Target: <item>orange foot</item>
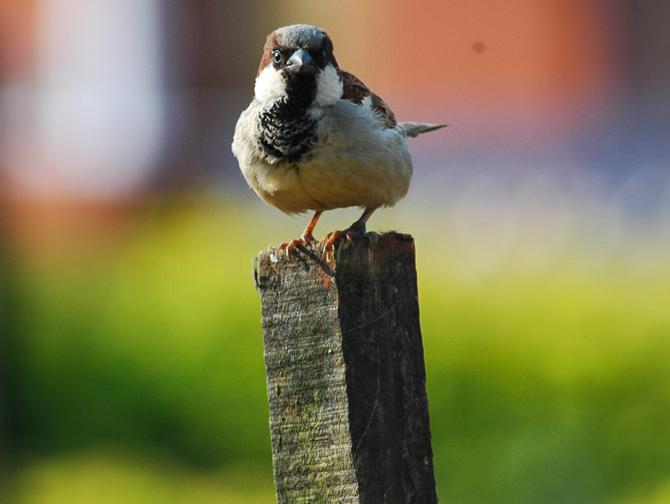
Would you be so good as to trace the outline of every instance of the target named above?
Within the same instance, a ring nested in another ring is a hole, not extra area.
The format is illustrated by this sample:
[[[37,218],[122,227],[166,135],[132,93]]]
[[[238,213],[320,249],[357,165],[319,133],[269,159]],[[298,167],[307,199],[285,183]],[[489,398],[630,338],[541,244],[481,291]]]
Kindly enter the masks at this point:
[[[303,234],[300,238],[291,240],[290,242],[284,243],[278,246],[277,251],[284,250],[286,253],[287,258],[291,258],[299,248],[307,245],[316,241],[312,234],[311,233],[307,234]]]
[[[333,271],[334,267],[334,246],[340,239],[345,238],[350,241],[352,241],[354,236],[364,234],[366,230],[364,222],[357,221],[346,230],[338,230],[328,233],[325,238],[322,259]]]

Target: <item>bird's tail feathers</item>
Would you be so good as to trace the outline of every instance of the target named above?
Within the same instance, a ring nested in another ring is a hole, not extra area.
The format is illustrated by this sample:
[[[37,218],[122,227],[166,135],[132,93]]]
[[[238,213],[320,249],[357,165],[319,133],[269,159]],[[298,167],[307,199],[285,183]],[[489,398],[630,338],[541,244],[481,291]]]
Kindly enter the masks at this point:
[[[421,134],[437,130],[445,127],[449,125],[443,124],[431,124],[423,123],[405,122],[401,122],[398,124],[408,137],[415,137]]]

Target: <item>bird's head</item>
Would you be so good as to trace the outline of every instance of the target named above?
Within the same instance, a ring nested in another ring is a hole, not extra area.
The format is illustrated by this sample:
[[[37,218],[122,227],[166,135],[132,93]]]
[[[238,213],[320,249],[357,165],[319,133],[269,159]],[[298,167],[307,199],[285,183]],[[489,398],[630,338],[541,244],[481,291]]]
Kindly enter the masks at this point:
[[[300,24],[279,28],[268,35],[256,78],[255,91],[255,98],[262,102],[273,102],[280,99],[284,99],[305,107],[315,104],[322,106],[330,105],[342,96],[342,82],[333,52],[333,45],[327,33],[321,29],[313,26]]]

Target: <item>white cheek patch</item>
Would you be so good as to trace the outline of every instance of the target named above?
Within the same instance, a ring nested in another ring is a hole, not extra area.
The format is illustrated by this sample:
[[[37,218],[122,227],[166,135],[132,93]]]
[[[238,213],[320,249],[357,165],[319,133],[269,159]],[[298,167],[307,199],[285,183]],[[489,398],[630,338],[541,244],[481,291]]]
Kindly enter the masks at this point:
[[[331,105],[341,98],[343,91],[343,84],[337,71],[332,64],[328,64],[322,71],[317,74],[317,90],[315,100],[315,104],[319,106],[324,106]]]
[[[277,71],[271,64],[264,68],[256,79],[254,91],[256,99],[261,102],[275,101],[275,100],[286,97],[286,84],[280,72]]]

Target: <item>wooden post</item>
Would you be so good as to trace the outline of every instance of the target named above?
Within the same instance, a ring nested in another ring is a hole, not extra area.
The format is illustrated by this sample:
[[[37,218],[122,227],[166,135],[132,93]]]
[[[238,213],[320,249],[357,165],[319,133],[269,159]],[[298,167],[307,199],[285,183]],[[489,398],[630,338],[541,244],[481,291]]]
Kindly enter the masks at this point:
[[[414,243],[411,236],[391,233],[381,235],[369,233],[350,240],[341,240],[335,250],[334,272],[319,259],[322,243],[301,250],[298,257],[289,260],[270,251],[260,252],[255,265],[255,280],[261,297],[274,475],[278,503],[415,503],[428,504],[437,502],[432,460],[423,353],[419,322]]]

